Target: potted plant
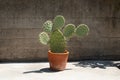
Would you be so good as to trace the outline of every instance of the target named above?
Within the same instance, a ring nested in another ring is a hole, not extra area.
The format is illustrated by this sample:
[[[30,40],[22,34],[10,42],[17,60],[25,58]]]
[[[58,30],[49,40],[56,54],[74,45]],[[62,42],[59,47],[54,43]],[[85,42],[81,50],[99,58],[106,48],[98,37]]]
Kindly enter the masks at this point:
[[[73,24],[68,24],[65,26],[64,27],[65,21],[65,20],[63,16],[59,15],[57,15],[54,19],[53,21],[49,20],[46,21],[43,25],[43,33],[42,31],[39,35],[39,40],[42,44],[47,45],[48,45],[50,49],[49,48],[48,54],[48,58],[50,66],[50,69],[55,70],[63,70],[65,69],[68,58],[69,52],[67,50],[67,46],[66,48],[67,42],[69,39],[70,38],[73,36],[78,35],[76,36],[82,37],[88,34],[89,29],[87,25],[83,24],[81,24],[78,26],[77,27]]]

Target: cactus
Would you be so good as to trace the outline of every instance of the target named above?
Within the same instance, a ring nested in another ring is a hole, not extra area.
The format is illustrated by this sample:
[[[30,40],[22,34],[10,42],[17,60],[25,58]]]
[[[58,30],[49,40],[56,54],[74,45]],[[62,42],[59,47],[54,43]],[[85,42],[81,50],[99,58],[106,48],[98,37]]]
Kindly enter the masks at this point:
[[[65,51],[66,49],[67,42],[66,42],[68,38],[70,38],[74,35],[76,34],[77,36],[82,37],[88,34],[89,30],[88,26],[84,24],[81,24],[78,26],[76,28],[74,24],[68,24],[65,26],[64,27],[65,20],[63,16],[59,15],[55,17],[52,24],[52,21],[49,20],[44,23],[43,26],[44,30],[43,28],[44,31],[39,34],[39,39],[42,44],[46,45],[48,44],[50,48],[51,51],[55,53],[61,53]]]

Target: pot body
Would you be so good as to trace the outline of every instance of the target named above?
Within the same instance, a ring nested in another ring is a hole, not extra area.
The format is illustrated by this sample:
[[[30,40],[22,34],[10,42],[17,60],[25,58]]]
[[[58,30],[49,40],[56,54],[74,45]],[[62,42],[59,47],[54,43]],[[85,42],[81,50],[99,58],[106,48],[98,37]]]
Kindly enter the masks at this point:
[[[59,71],[60,70],[64,70],[66,66],[68,58],[69,52],[67,50],[63,53],[52,53],[49,49],[48,54],[48,58],[51,71],[52,70]]]

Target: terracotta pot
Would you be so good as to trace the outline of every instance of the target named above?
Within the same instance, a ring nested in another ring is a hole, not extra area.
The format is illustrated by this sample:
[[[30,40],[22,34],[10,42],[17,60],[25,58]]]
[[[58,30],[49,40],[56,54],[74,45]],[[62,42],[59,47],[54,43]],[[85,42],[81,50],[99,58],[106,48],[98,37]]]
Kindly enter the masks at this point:
[[[48,54],[48,58],[51,71],[52,70],[59,71],[60,70],[64,70],[65,69],[68,58],[69,51],[68,53],[67,49],[64,53],[52,53],[49,49]]]

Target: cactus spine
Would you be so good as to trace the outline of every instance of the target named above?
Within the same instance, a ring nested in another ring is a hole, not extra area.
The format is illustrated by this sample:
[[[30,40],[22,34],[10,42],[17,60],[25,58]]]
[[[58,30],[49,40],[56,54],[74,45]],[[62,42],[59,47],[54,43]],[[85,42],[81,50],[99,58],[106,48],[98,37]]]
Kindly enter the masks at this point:
[[[49,44],[50,50],[55,53],[60,53],[65,51],[66,50],[66,46],[67,42],[66,42],[67,40],[66,39],[70,38],[74,35],[72,34],[76,34],[76,35],[81,37],[87,35],[89,31],[89,30],[88,26],[84,24],[81,24],[78,26],[76,28],[74,24],[68,24],[65,26],[64,27],[65,20],[63,16],[59,15],[55,17],[52,24],[52,21],[49,21],[49,20],[44,23],[43,26],[44,30],[43,28],[44,31],[39,34],[39,39],[41,43],[45,45]]]

